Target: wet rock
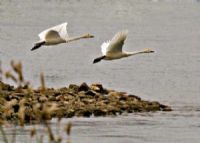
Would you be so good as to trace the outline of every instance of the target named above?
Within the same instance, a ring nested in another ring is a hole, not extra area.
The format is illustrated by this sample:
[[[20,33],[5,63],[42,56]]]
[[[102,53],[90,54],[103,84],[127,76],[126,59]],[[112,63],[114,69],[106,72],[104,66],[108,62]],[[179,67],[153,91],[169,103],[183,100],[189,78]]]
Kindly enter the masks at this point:
[[[66,112],[64,117],[70,118],[74,116],[75,116],[75,110],[73,109],[68,109],[70,110],[66,110],[68,111]]]
[[[75,114],[76,116],[89,117],[93,114],[92,113],[90,110],[80,109],[82,110],[78,110]]]
[[[107,116],[108,115],[116,116],[118,112],[120,115],[121,112],[122,111],[115,108],[111,108],[113,109],[108,110]]]
[[[106,116],[107,112],[107,110],[103,109],[95,109],[93,112],[94,116]]]
[[[149,111],[156,111],[160,110],[160,104],[157,102],[151,102],[147,103],[147,105],[145,105],[146,110]]]
[[[160,107],[161,111],[172,111],[171,107],[169,106],[165,106],[167,105],[160,104]]]

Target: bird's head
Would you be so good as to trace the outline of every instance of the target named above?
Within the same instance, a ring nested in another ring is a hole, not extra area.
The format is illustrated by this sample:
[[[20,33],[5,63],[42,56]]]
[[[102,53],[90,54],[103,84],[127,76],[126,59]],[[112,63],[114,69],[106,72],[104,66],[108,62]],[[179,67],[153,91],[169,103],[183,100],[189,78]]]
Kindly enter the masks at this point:
[[[146,53],[152,53],[156,52],[148,48],[146,48],[146,50],[145,48],[143,52]]]
[[[85,38],[94,38],[94,36],[90,34],[86,34],[82,37]]]

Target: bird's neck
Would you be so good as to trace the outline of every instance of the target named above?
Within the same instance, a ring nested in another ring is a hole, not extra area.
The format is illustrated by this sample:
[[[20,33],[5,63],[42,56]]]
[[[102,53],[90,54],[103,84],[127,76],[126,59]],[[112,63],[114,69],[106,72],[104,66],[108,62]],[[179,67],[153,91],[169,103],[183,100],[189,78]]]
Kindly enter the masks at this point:
[[[87,35],[84,35],[80,36],[75,36],[70,38],[65,41],[68,42],[79,40],[85,38],[87,38]]]
[[[143,51],[136,51],[134,52],[127,52],[124,54],[128,57],[129,56],[140,54],[143,54],[147,52]]]

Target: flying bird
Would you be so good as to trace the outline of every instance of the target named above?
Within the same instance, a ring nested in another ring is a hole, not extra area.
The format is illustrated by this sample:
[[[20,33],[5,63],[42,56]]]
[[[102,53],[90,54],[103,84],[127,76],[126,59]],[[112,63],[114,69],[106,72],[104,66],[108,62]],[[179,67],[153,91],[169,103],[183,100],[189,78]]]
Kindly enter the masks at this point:
[[[67,22],[63,23],[59,25],[55,26],[45,30],[38,34],[39,38],[41,39],[33,45],[35,46],[31,49],[31,51],[35,50],[39,48],[43,45],[54,45],[62,43],[66,43],[77,40],[87,38],[93,38],[94,36],[89,34],[85,34],[80,36],[70,37],[69,36],[67,32],[67,27],[68,23]]]
[[[95,59],[94,59],[93,63],[96,63],[101,61],[102,60],[113,60],[122,58],[127,57],[138,54],[147,53],[153,53],[154,51],[150,49],[145,49],[140,51],[130,52],[123,51],[122,48],[124,44],[124,42],[126,39],[128,32],[129,31],[125,30],[120,32],[119,32],[116,34],[115,35],[112,39],[112,40],[105,42],[101,45],[101,51],[103,55],[102,56]]]

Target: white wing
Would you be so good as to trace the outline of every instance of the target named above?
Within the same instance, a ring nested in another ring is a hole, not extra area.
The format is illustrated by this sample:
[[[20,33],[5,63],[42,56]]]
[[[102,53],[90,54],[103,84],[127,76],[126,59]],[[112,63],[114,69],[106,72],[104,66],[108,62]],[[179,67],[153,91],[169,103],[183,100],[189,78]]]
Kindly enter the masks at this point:
[[[61,29],[59,33],[61,38],[64,40],[67,40],[65,39],[69,37],[67,30],[67,26],[68,24],[67,23],[63,23],[61,26]]]
[[[102,49],[103,56],[104,55],[109,54],[113,54],[121,52],[120,53],[122,52],[122,49],[124,42],[126,39],[128,32],[127,30],[124,31],[118,32],[112,39],[112,40],[108,42],[104,42],[101,47]]]
[[[103,55],[106,55],[108,46],[109,46],[110,42],[111,41],[106,41],[108,42],[104,42],[101,46],[101,50]]]
[[[55,34],[55,35],[56,36],[60,35],[59,36],[60,38],[64,40],[69,37],[67,31],[67,22],[66,22],[64,23],[63,23],[59,25],[49,28],[45,30],[38,35],[41,40],[41,41],[45,41],[46,37],[50,37],[54,38],[52,36]],[[59,38],[57,37],[55,37],[55,38]],[[52,34],[53,32],[54,34]],[[54,33],[58,33],[56,34]]]

